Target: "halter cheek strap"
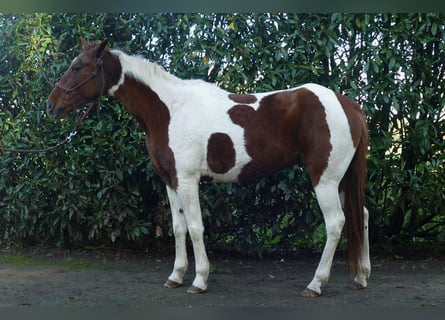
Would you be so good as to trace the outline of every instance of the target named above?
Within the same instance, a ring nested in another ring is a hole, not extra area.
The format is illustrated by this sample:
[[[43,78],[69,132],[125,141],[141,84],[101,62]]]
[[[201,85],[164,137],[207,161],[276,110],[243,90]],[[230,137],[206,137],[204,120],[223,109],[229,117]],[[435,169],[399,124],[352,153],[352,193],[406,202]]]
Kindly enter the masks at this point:
[[[65,87],[58,82],[55,83],[55,87],[61,90],[63,93],[68,94],[80,87],[90,80],[96,77],[99,70],[102,68],[103,64],[103,60],[100,56],[98,59],[97,57],[95,69],[91,75],[91,76],[82,81],[76,85],[72,87],[68,88]],[[106,85],[103,82],[102,86]],[[103,87],[102,90],[103,92]]]

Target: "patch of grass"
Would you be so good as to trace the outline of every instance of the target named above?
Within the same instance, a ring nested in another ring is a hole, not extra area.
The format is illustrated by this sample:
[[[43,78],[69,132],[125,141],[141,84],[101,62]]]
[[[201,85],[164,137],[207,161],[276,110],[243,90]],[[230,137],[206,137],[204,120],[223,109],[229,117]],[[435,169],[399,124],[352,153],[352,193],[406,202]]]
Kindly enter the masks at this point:
[[[1,256],[0,259],[0,263],[3,263],[13,265],[35,265],[40,264],[42,263],[38,261],[28,257],[16,255],[8,255],[4,256]]]
[[[223,274],[232,274],[232,270],[229,270],[231,269],[225,267],[223,268],[215,266],[211,264],[209,272],[212,274],[218,274],[216,273]]]
[[[0,263],[17,266],[47,266],[62,267],[71,271],[88,269],[89,265],[86,261],[79,260],[68,257],[62,260],[50,260],[44,261],[20,255],[5,255],[0,257]]]
[[[86,261],[79,260],[69,257],[61,261],[55,261],[55,265],[62,266],[68,269],[73,271],[76,270],[84,270],[88,269],[89,265]]]

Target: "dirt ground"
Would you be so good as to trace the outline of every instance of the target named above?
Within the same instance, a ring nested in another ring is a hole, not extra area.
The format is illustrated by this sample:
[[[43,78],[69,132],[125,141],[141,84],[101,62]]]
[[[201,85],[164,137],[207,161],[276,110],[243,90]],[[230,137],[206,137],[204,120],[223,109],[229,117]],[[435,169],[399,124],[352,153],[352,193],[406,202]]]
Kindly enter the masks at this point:
[[[173,266],[173,254],[161,255],[129,251],[101,250],[66,250],[46,248],[29,248],[21,251],[0,250],[0,307],[73,307],[106,306],[155,307],[252,307],[265,306],[269,307],[378,306],[415,307],[445,307],[445,257],[437,258],[408,259],[399,257],[385,258],[373,257],[371,278],[367,289],[356,291],[349,288],[349,275],[342,258],[335,258],[330,279],[321,297],[314,299],[303,298],[299,294],[312,277],[318,262],[318,256],[307,256],[273,259],[251,259],[210,253],[211,271],[208,291],[199,295],[186,294],[186,290],[192,281],[194,265],[192,260],[182,288],[167,289],[162,286]]]

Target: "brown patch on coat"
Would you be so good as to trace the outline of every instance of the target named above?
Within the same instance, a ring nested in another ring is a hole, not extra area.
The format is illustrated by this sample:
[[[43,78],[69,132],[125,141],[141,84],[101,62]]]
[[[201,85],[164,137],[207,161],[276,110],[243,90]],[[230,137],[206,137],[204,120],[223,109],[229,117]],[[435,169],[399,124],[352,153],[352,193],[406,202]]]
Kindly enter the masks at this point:
[[[233,101],[240,104],[248,104],[255,103],[257,100],[256,96],[255,96],[251,94],[229,94],[228,97]]]
[[[213,133],[210,137],[208,141],[207,148],[207,162],[211,170],[216,173],[222,174],[228,172],[235,164],[235,152],[234,145],[231,139],[228,134],[222,133]]]
[[[245,105],[236,105],[228,111],[232,121],[245,129],[246,151],[252,159],[242,170],[239,176],[239,181],[242,182],[260,178],[271,174],[294,164],[299,160],[303,160],[313,185],[317,185],[321,175],[327,166],[329,155],[332,147],[330,143],[330,134],[323,106],[312,92],[303,88],[272,94],[263,98],[260,102],[259,108],[255,111],[252,107]]]
[[[169,143],[168,130],[170,119],[170,114],[166,105],[162,102],[157,94],[147,86],[131,77],[126,74],[124,82],[114,94],[123,104],[139,123],[141,127],[146,133],[146,146],[151,159],[152,166],[154,170],[163,180],[169,187],[175,190],[178,185],[174,155],[168,144]]]

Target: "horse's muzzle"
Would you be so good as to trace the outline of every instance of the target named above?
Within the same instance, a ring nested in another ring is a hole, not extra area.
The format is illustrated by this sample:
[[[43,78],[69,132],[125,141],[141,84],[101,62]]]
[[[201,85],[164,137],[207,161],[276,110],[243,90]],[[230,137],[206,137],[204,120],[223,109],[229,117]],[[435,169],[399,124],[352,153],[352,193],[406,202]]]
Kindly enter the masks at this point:
[[[49,100],[47,102],[47,114],[49,117],[56,118],[62,118],[65,113],[65,108],[63,105],[58,107],[59,108],[55,109],[55,103]]]

